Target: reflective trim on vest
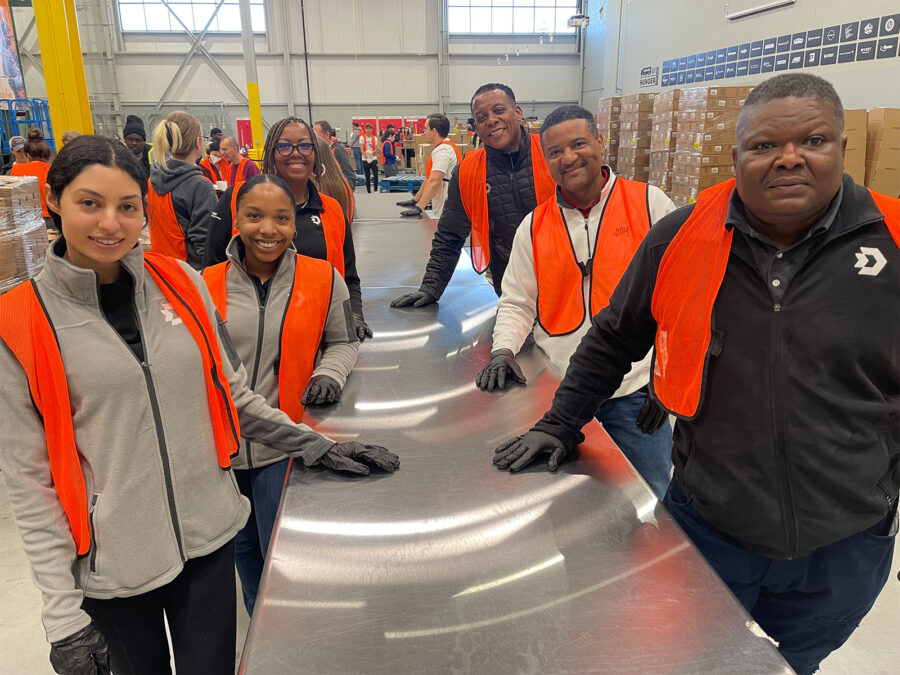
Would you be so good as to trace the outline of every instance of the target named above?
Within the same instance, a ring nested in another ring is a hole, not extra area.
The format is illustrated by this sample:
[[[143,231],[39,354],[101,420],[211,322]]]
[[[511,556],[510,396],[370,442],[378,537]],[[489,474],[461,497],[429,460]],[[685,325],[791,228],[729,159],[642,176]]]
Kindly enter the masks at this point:
[[[187,260],[187,251],[184,231],[178,221],[175,213],[171,192],[161,195],[157,194],[148,180],[147,206],[147,217],[151,248],[154,253],[165,255],[185,261]]]
[[[584,275],[574,253],[574,249],[564,217],[555,195],[534,209],[531,226],[533,259],[538,287],[537,308],[538,322],[548,335],[555,337],[573,333],[584,323],[586,310],[583,289]],[[609,299],[641,242],[650,228],[647,184],[617,177],[603,209],[596,238],[590,254],[590,317],[608,305]]]
[[[462,161],[463,157],[457,145],[450,140],[445,138],[439,145],[450,145],[455,152],[457,159],[458,164]],[[429,155],[426,171],[426,179],[430,177],[433,167],[433,163],[431,155]],[[449,178],[445,176],[445,179],[449,179]]]
[[[685,419],[691,419],[698,414],[703,400],[713,324],[712,320],[713,308],[727,268],[733,235],[724,225],[730,199],[736,183],[734,178],[702,191],[692,213],[669,244],[660,262],[651,305],[652,313],[657,323],[652,388],[656,397],[669,412]],[[895,242],[900,248],[900,200],[869,192],[884,217],[885,224]]]
[[[471,224],[471,256],[474,269],[481,275],[490,265],[490,240],[488,202],[486,186],[487,173],[485,148],[480,148],[467,154],[459,166],[459,186],[462,203]],[[530,146],[536,203],[540,204],[554,196],[555,187],[541,149],[539,135],[530,133]]]

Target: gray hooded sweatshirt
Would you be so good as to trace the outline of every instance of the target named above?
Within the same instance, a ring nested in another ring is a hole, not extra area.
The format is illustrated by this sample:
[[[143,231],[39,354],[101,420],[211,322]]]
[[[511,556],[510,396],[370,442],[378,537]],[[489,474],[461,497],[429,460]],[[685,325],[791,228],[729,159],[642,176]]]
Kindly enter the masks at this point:
[[[87,626],[91,618],[80,608],[84,596],[102,599],[139,595],[167,584],[179,574],[186,560],[208,555],[232,539],[245,522],[251,508],[239,492],[232,472],[219,468],[200,352],[190,333],[144,268],[141,248],[132,249],[120,262],[135,283],[134,309],[144,348],[144,361],[140,363],[122,337],[109,324],[99,304],[97,274],[63,260],[55,243],[49,249],[45,266],[34,282],[55,332],[66,371],[75,436],[87,492],[92,545],[88,554],[80,558],[51,477],[44,426],[32,403],[24,371],[7,346],[0,340],[0,465],[34,581],[43,596],[43,621],[49,642],[60,640]],[[239,416],[242,437],[300,458],[308,466],[319,460],[334,443],[271,407],[248,387],[246,372],[238,360],[200,274],[182,263],[201,293],[212,325],[218,327],[223,369]]]
[[[200,269],[204,266],[208,219],[218,200],[213,185],[203,174],[199,165],[168,158],[166,168],[156,162],[151,165],[150,176],[150,183],[153,189],[158,195],[163,196],[171,192],[172,202],[177,220],[184,232],[188,263],[195,269]]]

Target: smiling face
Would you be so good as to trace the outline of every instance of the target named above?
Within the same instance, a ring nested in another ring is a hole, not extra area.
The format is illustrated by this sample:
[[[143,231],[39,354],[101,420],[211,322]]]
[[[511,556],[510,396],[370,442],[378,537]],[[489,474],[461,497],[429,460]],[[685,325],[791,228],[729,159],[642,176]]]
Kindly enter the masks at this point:
[[[472,104],[472,111],[475,121],[476,130],[485,145],[498,150],[513,151],[519,148],[521,137],[520,127],[522,118],[522,111],[504,91],[495,89],[476,96]]]
[[[295,228],[294,202],[283,189],[271,183],[260,183],[243,195],[238,205],[237,218],[237,227],[246,252],[245,263],[248,269],[259,276],[258,270],[272,269],[288,247],[293,239]]]
[[[316,163],[315,142],[310,133],[310,129],[306,126],[298,123],[291,123],[286,126],[276,141],[274,157],[275,170],[277,175],[292,185],[304,184],[311,176]],[[286,149],[288,144],[295,146],[301,145],[301,150],[290,148],[290,154],[284,155],[279,149],[279,145]],[[304,149],[308,149],[308,154],[303,154]]]
[[[118,263],[136,244],[142,229],[144,213],[141,189],[132,176],[120,168],[92,164],[83,169],[64,189],[58,198],[51,193],[47,185],[47,206],[61,217],[63,235],[67,244],[66,259],[76,266],[93,270],[99,274],[101,283],[108,283],[118,278],[120,267]]]
[[[604,147],[602,135],[593,135],[586,120],[580,119],[570,119],[555,125],[546,130],[541,139],[544,155],[547,161],[551,176],[567,195],[577,198],[583,198],[589,203],[601,192],[606,180],[601,171],[603,161]]]
[[[738,191],[751,224],[781,245],[795,241],[823,216],[839,189],[843,172],[843,155],[847,138],[842,139],[840,124],[830,103],[814,98],[787,97],[755,105],[743,110],[738,126],[737,145],[733,150],[734,168]]]

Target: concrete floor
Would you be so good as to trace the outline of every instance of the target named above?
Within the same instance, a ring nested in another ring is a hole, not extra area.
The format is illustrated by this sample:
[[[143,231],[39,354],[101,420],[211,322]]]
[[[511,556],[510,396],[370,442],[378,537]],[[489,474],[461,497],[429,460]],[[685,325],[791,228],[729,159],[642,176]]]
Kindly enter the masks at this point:
[[[6,494],[6,483],[0,480],[0,673],[53,674],[48,659],[49,650],[40,621],[41,596],[31,583],[28,567]],[[896,577],[900,567],[900,547],[895,551],[893,568],[886,586],[873,609],[845,646],[826,660],[820,672],[824,675],[894,675],[900,671],[900,583]],[[396,211],[392,204],[405,196],[396,194],[368,194],[358,188],[356,195],[360,226],[367,226],[366,221],[392,216]],[[241,651],[249,620],[243,608],[239,606],[237,655]]]

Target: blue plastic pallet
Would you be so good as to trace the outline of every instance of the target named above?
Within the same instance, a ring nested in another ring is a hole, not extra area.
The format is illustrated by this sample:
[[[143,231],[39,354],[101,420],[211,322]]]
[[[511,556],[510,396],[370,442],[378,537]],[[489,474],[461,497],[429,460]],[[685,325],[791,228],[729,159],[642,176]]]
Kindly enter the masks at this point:
[[[398,177],[382,178],[379,181],[379,191],[383,193],[401,192],[416,193],[424,181],[424,177]]]

